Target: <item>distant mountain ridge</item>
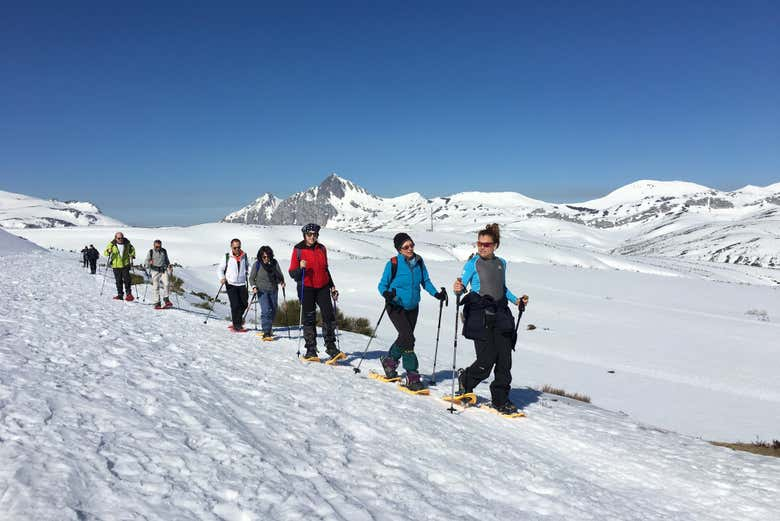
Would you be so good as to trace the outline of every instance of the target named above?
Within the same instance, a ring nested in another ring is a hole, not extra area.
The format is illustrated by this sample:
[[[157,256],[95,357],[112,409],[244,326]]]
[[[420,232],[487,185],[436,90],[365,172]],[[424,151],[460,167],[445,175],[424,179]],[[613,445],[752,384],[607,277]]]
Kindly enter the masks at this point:
[[[8,229],[33,228],[49,228],[79,226],[123,226],[121,222],[103,214],[97,206],[90,202],[74,201],[59,201],[54,199],[46,200],[12,192],[0,191],[0,227]]]
[[[426,198],[416,192],[392,198],[379,197],[350,181],[331,173],[321,184],[281,200],[270,194],[265,194],[253,203],[225,217],[222,222],[269,225],[298,225],[314,221],[328,228],[359,232],[434,229],[438,231],[476,229],[489,222],[497,222],[509,228],[526,226],[541,219],[547,220],[552,231],[556,222],[564,221],[592,228],[616,231],[610,237],[610,250],[622,254],[693,256],[705,260],[780,267],[780,237],[765,226],[771,221],[780,224],[780,183],[764,187],[748,186],[728,193],[689,182],[643,180],[628,184],[598,199],[574,203],[550,203],[530,198],[515,192],[463,192],[444,197]],[[728,241],[739,234],[739,240]]]
[[[320,185],[280,200],[268,192],[249,205],[225,217],[221,222],[240,222],[246,224],[273,224],[292,225],[317,222],[326,227],[348,231],[373,231],[379,229],[405,229],[421,227],[454,225],[460,227],[470,221],[480,223],[492,217],[502,224],[535,217],[542,217],[578,223],[597,228],[611,228],[656,220],[662,217],[673,218],[689,212],[710,214],[714,210],[739,209],[749,213],[762,213],[765,217],[776,216],[780,210],[780,183],[764,187],[747,186],[734,192],[724,192],[688,182],[641,180],[622,187],[599,199],[575,203],[548,203],[513,192],[463,192],[444,197],[425,198],[416,192],[393,198],[378,197],[350,181],[331,173]]]

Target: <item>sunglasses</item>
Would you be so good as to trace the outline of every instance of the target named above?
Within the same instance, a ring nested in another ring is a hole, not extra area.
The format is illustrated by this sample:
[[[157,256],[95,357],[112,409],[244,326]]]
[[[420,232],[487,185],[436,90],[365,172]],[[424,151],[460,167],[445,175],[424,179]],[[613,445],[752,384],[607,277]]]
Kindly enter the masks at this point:
[[[410,250],[414,248],[415,246],[414,244],[410,244],[401,247],[401,250]]]
[[[267,259],[271,258],[267,255],[265,254],[260,257],[263,259]]]
[[[488,248],[494,245],[496,243],[492,242],[482,242],[478,241],[477,244],[478,247],[484,248]]]
[[[306,236],[311,237],[318,237],[319,235],[318,233],[314,232],[308,232],[307,231]]]

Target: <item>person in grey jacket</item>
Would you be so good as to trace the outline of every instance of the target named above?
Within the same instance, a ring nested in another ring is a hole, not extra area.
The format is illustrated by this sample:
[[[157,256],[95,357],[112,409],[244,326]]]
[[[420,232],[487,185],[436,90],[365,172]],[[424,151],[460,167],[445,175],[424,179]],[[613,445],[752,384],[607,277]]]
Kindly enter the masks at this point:
[[[273,250],[268,246],[263,246],[258,250],[256,260],[252,267],[249,277],[249,284],[261,306],[261,323],[263,340],[273,340],[272,326],[278,307],[278,286],[285,287],[284,278],[278,263],[274,256]]]
[[[150,270],[153,293],[152,298],[155,303],[154,309],[162,309],[174,306],[169,299],[170,289],[170,275],[172,272],[172,266],[169,260],[167,252],[162,246],[160,239],[154,241],[153,245],[153,249],[149,250],[145,262],[145,266]],[[162,294],[164,301],[163,305],[160,300],[160,286],[162,283]]]

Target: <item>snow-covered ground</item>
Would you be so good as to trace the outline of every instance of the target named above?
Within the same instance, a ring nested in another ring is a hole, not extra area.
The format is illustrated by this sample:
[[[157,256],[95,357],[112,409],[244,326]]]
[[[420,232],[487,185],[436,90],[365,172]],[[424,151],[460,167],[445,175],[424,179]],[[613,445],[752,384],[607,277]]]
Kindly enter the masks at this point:
[[[99,225],[104,226],[120,226],[122,223],[101,213],[100,209],[90,202],[46,200],[25,195],[0,190],[0,228],[16,229],[27,228],[42,228]]]
[[[749,303],[778,317],[776,291],[767,287],[712,283],[702,279],[518,263],[511,266],[511,287],[533,295],[525,321],[538,324],[534,332],[523,332],[515,359],[513,398],[529,417],[510,421],[476,409],[451,414],[437,397],[448,388],[453,322],[448,315],[433,397],[410,396],[365,376],[391,338],[384,324],[359,376],[351,368],[304,364],[295,359],[296,339],[262,343],[252,334],[230,335],[221,319],[207,323],[197,310],[153,311],[149,305],[111,301],[111,286],[99,297],[101,278],[83,271],[75,254],[9,249],[3,251],[0,283],[0,520],[206,519],[236,521],[280,519],[407,520],[414,519],[555,520],[774,520],[780,510],[780,461],[721,448],[650,424],[678,424],[684,414],[702,414],[690,422],[719,437],[718,424],[742,426],[751,418],[769,435],[777,435],[777,386],[776,324],[760,322],[743,313]],[[127,230],[140,247],[155,234],[163,239],[173,258],[188,264],[187,283],[210,280],[227,237],[242,236],[254,250],[260,237],[284,252],[289,230],[230,227],[219,229]],[[332,245],[334,271],[347,312],[378,315],[373,288],[388,247],[386,239],[325,233],[322,241]],[[461,262],[441,260],[447,249],[421,245],[436,283],[448,285]],[[425,299],[419,336],[423,371],[431,366],[435,305]],[[527,386],[549,377],[548,382],[591,394],[599,407],[539,393]],[[111,232],[88,239],[80,230],[58,231],[51,241],[73,232],[75,246],[89,241],[101,248]],[[363,350],[367,338],[344,333],[341,348],[352,354]],[[461,341],[460,359],[469,362],[473,354],[469,342]],[[353,257],[335,251],[354,248]],[[640,403],[636,413],[625,405]]]
[[[548,384],[589,395],[596,405],[628,414],[639,421],[710,440],[740,441],[769,440],[780,437],[780,382],[775,373],[780,361],[776,338],[780,332],[780,288],[771,282],[777,270],[673,259],[619,256],[596,252],[561,233],[554,242],[536,234],[507,233],[499,253],[509,260],[509,284],[516,293],[526,292],[532,301],[522,322],[537,325],[537,330],[523,331],[514,358],[514,385],[535,387]],[[143,257],[155,238],[161,238],[172,259],[185,267],[176,272],[186,280],[187,290],[214,295],[218,286],[215,265],[223,256],[230,238],[240,237],[251,255],[263,244],[271,244],[286,269],[293,244],[300,239],[298,227],[211,224],[184,228],[127,228],[123,229]],[[346,313],[378,320],[382,302],[375,289],[386,259],[393,255],[391,232],[362,234],[324,230],[321,239],[329,248],[332,273],[342,295],[340,305]],[[449,287],[472,249],[474,238],[471,234],[414,233],[419,253],[424,256],[435,285]],[[78,250],[83,244],[93,243],[102,251],[115,230],[84,227],[55,230],[24,230],[19,232],[42,246]],[[438,302],[424,294],[417,334],[417,349],[424,373],[433,370]],[[451,357],[455,311],[451,306],[444,315],[437,371],[445,368]],[[376,347],[388,347],[395,333],[387,322],[380,326]],[[474,353],[470,342],[461,341],[461,361],[469,364]],[[229,314],[227,307],[216,308],[221,319]],[[196,303],[199,299],[189,294],[185,302]]]
[[[0,256],[3,256],[13,254],[20,254],[35,251],[40,251],[42,248],[28,240],[8,232],[0,228]]]

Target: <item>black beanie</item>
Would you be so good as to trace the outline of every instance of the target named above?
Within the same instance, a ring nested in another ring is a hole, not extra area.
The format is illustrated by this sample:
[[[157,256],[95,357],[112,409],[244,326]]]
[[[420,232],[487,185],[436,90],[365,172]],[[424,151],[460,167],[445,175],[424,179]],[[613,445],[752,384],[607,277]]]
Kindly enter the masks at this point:
[[[413,241],[411,237],[407,233],[401,232],[394,236],[393,242],[396,250],[400,251],[401,248],[406,241]]]

